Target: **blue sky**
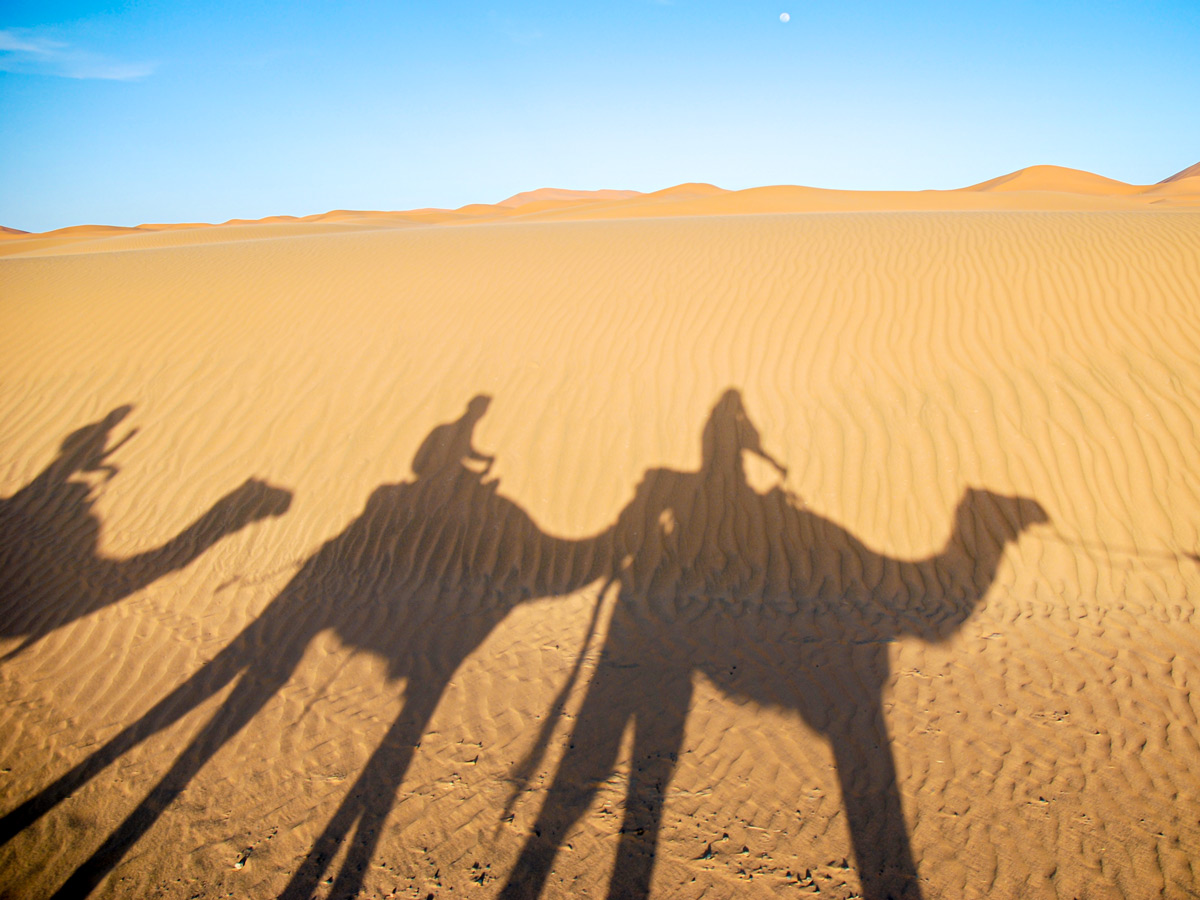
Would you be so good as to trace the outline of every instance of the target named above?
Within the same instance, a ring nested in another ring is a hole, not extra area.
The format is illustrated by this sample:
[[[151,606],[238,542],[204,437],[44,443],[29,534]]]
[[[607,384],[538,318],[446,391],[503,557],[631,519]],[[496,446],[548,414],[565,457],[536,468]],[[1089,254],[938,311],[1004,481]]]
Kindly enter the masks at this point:
[[[83,223],[129,224],[311,214],[335,208],[399,209],[495,201],[538,186],[654,190],[685,181],[708,181],[732,189],[779,183],[862,189],[956,188],[1039,162],[1070,166],[1137,183],[1154,182],[1200,160],[1200,2],[915,2],[615,0],[599,4],[534,3],[168,2],[92,3],[4,1],[0,15],[0,224],[36,231]]]

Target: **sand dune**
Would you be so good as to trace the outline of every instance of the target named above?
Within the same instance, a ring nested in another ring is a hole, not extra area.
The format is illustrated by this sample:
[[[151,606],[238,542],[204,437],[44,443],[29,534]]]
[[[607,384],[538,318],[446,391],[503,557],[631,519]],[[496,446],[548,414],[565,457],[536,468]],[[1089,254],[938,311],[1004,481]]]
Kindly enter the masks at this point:
[[[422,209],[396,212],[337,210],[303,217],[275,216],[257,220],[235,219],[217,226],[195,223],[142,225],[132,228],[109,226],[75,226],[35,235],[18,232],[0,235],[0,256],[19,254],[104,251],[303,234],[336,231],[341,226],[384,228],[485,223],[504,221],[557,221],[713,215],[815,212],[995,210],[1069,211],[1200,207],[1200,178],[1187,178],[1190,168],[1155,186],[1131,185],[1088,172],[1056,166],[1034,166],[958,190],[902,191],[843,191],[784,185],[729,191],[710,184],[688,183],[647,194],[615,190],[581,191],[547,188],[516,194],[496,204],[472,204],[456,209]]]
[[[970,191],[1012,192],[1017,191],[1050,191],[1073,194],[1104,196],[1119,196],[1141,193],[1144,188],[1084,171],[1055,166],[1042,166],[1026,168],[964,189]]]
[[[0,610],[0,868],[5,896],[530,896],[578,896],[773,897],[784,891],[832,897],[1175,897],[1200,893],[1200,709],[1200,477],[1200,215],[1188,209],[1198,194],[1187,178],[1152,190],[1041,168],[958,192],[858,198],[794,187],[728,193],[703,184],[624,198],[541,197],[439,228],[436,214],[358,214],[213,227],[5,238],[0,271]]]
[[[1163,180],[1162,184],[1170,183],[1193,177],[1200,176],[1200,161]]]
[[[533,191],[518,193],[500,202],[495,206],[509,208],[527,207],[532,204],[539,204],[586,201],[620,200],[641,195],[636,191],[605,190],[579,191],[551,188],[543,188]]]

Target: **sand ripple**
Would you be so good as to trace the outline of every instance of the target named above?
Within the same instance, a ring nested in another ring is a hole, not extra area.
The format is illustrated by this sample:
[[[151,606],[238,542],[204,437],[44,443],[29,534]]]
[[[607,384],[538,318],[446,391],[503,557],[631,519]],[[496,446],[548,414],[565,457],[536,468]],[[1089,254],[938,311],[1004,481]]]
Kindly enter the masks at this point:
[[[526,887],[545,874],[547,897],[603,893],[612,874],[659,897],[773,896],[787,883],[837,898],[891,887],[937,897],[1186,896],[1199,890],[1200,646],[1195,603],[1200,594],[1200,216],[1188,211],[812,213],[480,224],[451,228],[254,225],[239,240],[129,235],[100,251],[14,255],[0,263],[0,691],[0,804],[5,897],[45,897],[67,883],[107,896],[277,895],[340,879],[332,893],[497,895],[514,871]]]

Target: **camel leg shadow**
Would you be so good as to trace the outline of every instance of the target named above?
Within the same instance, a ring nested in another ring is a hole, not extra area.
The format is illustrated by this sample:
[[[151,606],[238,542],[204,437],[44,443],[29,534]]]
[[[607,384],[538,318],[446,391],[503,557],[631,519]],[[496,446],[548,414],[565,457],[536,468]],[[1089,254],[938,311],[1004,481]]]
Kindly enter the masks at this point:
[[[225,687],[245,670],[250,649],[257,637],[253,629],[249,629],[240,636],[131,725],[126,727],[101,747],[32,797],[0,818],[0,845],[6,844],[87,784],[121,757],[154,735],[166,729]]]
[[[843,647],[833,668],[841,671],[837,681],[844,692],[839,701],[846,708],[831,713],[825,732],[831,744],[864,900],[922,900],[900,796],[897,775],[882,704],[882,690],[887,681],[889,664],[885,645]]]
[[[649,896],[665,797],[681,748],[692,689],[688,671],[660,671],[631,663],[623,652],[619,660],[608,650],[615,646],[625,650],[622,639],[610,637],[582,706],[565,755],[560,764],[536,823],[500,895],[503,900],[523,900],[540,896],[556,856],[570,828],[584,815],[602,784],[613,774],[626,725],[632,723],[634,730],[633,752],[614,874],[606,896],[642,900]],[[633,670],[638,677],[630,678],[622,670]]]
[[[269,672],[246,672],[220,708],[204,725],[160,781],[104,842],[70,877],[54,895],[55,900],[87,896],[120,861],[134,844],[159,818],[209,760],[252,719],[286,683],[294,667],[290,664],[274,666]],[[192,698],[191,709],[203,698]]]
[[[444,688],[441,684],[437,689],[416,691],[406,698],[403,709],[366,764],[332,818],[280,895],[280,900],[305,900],[315,892],[321,877],[352,829],[354,833],[347,855],[328,895],[332,898],[355,897],[362,888],[365,873],[382,833],[384,823],[393,806],[397,793]]]

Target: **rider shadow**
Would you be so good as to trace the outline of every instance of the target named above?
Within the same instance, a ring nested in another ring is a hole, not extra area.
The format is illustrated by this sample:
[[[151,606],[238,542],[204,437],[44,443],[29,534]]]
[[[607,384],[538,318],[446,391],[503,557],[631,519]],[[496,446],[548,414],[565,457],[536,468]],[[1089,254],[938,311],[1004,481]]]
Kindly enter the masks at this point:
[[[12,496],[0,499],[0,637],[23,639],[1,659],[12,659],[57,629],[119,601],[172,572],[184,568],[221,539],[264,517],[282,515],[290,507],[291,493],[251,478],[219,501],[184,531],[157,548],[120,560],[98,554],[101,524],[93,509],[95,498],[89,485],[73,478],[79,474],[103,472],[105,483],[118,475],[119,468],[106,460],[138,432],[136,428],[109,447],[110,433],[133,409],[127,404],[111,411],[105,418],[72,432],[61,444],[58,455],[36,478]]]
[[[746,481],[741,454],[752,452],[786,473],[765,451],[736,391],[730,390],[717,402],[703,431],[700,471],[649,470],[615,526],[613,581],[620,586],[609,630],[567,746],[541,811],[501,895],[508,899],[539,896],[568,831],[587,810],[600,786],[614,773],[623,734],[632,725],[633,748],[615,868],[607,896],[645,899],[649,894],[665,795],[680,755],[695,673],[700,673],[729,695],[796,711],[831,743],[864,898],[920,897],[881,697],[890,677],[887,643],[905,634],[936,642],[952,635],[972,613],[991,585],[1006,546],[1028,526],[1049,521],[1036,501],[970,488],[960,500],[949,539],[941,553],[915,562],[875,553],[842,527],[803,508],[780,487],[759,494]],[[518,783],[533,771],[555,725],[550,718],[521,768]]]
[[[316,551],[262,613],[210,661],[135,722],[45,789],[0,819],[0,843],[11,839],[134,747],[171,725],[233,682],[231,692],[138,806],[67,880],[56,896],[77,897],[90,893],[223,745],[236,735],[290,679],[311,641],[323,631],[333,631],[344,644],[387,660],[389,678],[405,680],[403,708],[283,893],[288,897],[309,897],[340,848],[348,844],[330,896],[354,896],[358,892],[385,820],[426,726],[456,669],[516,605],[531,598],[568,593],[598,578],[610,566],[603,539],[565,540],[543,534],[524,510],[497,492],[497,482],[484,480],[492,459],[474,450],[471,435],[490,398],[475,397],[460,420],[434,428],[413,459],[414,481],[378,486],[355,521]]]

